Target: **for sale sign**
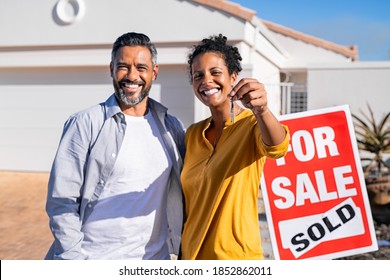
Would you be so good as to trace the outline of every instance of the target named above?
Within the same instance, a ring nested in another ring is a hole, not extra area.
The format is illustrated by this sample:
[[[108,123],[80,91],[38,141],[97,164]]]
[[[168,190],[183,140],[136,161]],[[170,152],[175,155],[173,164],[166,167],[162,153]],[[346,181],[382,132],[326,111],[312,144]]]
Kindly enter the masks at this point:
[[[285,157],[275,160],[267,160],[264,169],[261,185],[275,258],[284,260],[303,259],[329,259],[378,250],[369,203],[359,156],[349,107],[345,105],[336,107],[281,116],[280,121],[288,126],[290,131],[290,140],[288,152]]]

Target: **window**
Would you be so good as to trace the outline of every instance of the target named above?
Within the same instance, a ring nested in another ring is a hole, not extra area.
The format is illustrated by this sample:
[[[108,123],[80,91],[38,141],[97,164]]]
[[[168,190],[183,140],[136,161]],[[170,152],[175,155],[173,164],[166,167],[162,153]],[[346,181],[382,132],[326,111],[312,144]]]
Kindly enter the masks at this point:
[[[291,91],[290,108],[290,113],[294,113],[298,112],[307,111],[307,102],[308,104],[307,96],[307,92],[306,85],[296,85],[296,84],[292,87]]]
[[[298,112],[307,111],[307,102],[308,104],[307,96],[308,96],[307,92],[307,88],[305,84],[281,83],[281,100],[282,104],[281,113],[284,114],[294,113]]]

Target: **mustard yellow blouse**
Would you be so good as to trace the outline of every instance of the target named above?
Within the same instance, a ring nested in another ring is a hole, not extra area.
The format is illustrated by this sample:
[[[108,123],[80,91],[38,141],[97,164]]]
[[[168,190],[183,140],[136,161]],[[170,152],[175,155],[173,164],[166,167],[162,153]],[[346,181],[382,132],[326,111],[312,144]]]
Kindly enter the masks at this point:
[[[250,110],[246,110],[235,117],[235,122],[226,121],[223,133],[215,149],[205,137],[205,131],[210,126],[211,117],[188,127],[186,135],[186,154],[181,178],[185,200],[187,219],[185,223],[182,238],[182,259],[231,259],[235,260],[248,259],[263,259],[263,253],[259,228],[257,203],[260,180],[266,158],[278,158],[284,156],[287,151],[289,140],[288,129],[285,125],[286,133],[285,140],[278,146],[267,146],[262,142],[260,130],[255,117]]]

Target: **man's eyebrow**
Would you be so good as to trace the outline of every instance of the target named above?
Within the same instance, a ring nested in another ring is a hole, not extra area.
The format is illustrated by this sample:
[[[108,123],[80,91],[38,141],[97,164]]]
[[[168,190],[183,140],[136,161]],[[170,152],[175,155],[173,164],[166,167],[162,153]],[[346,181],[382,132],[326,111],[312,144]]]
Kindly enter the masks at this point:
[[[135,65],[143,65],[148,66],[148,64],[146,63],[140,62]]]

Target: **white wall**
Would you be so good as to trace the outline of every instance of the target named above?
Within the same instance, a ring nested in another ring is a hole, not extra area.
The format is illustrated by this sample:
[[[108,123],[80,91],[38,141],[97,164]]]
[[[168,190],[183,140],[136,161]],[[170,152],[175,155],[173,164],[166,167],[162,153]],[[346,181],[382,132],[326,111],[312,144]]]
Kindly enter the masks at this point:
[[[70,24],[65,24],[59,20],[56,10],[57,0],[1,0],[0,13],[0,170],[49,171],[61,134],[63,124],[70,114],[105,100],[113,92],[109,71],[110,54],[113,41],[121,34],[131,31],[142,32],[148,35],[158,47],[160,72],[150,95],[159,98],[172,114],[178,116],[186,126],[204,117],[203,113],[199,114],[194,96],[186,73],[188,47],[207,36],[221,32],[226,34],[230,39],[239,40],[245,37],[245,24],[243,20],[190,1],[170,0],[157,1],[153,0],[80,0],[85,9],[82,17]],[[67,15],[73,16],[72,6],[67,3],[66,10]],[[205,18],[212,19],[212,26]]]
[[[343,62],[347,62],[350,60],[342,55],[311,44],[277,33],[273,33],[275,37],[285,48],[288,52],[288,56],[284,63],[280,65],[282,69],[293,71],[297,69],[306,69],[308,65],[314,62],[325,62],[330,63]]]
[[[349,105],[352,113],[359,114],[359,108],[367,112],[366,102],[368,102],[375,112],[376,117],[379,118],[384,114],[390,112],[390,62],[356,62],[354,63],[321,64],[309,66],[308,73],[308,110],[313,109],[329,107],[346,104]]]
[[[0,142],[0,170],[9,170],[48,171],[53,159],[57,145],[61,135],[62,126],[69,115],[85,107],[89,107],[94,104],[106,99],[110,93],[109,86],[101,85],[9,85],[11,86],[0,86],[0,97],[2,101],[0,108],[0,129],[1,133]]]
[[[179,117],[186,126],[209,116],[209,110],[195,98],[188,80],[186,67],[188,48],[203,38],[213,34],[223,33],[239,47],[243,60],[243,70],[241,76],[255,77],[265,84],[268,91],[271,110],[277,115],[280,108],[279,68],[306,73],[306,64],[315,61],[345,61],[341,57],[328,51],[292,40],[267,31],[263,25],[255,25],[223,12],[185,0],[77,0],[85,4],[85,13],[79,20],[67,25],[60,22],[55,11],[57,0],[1,0],[0,19],[0,170],[48,171],[56,149],[64,121],[72,113],[105,100],[112,92],[112,85],[109,73],[110,52],[113,41],[123,33],[131,31],[144,32],[155,42],[159,53],[160,73],[150,94],[159,98],[169,109],[170,113]],[[361,68],[356,72],[345,65],[344,69],[332,65],[329,69],[321,65],[309,68],[309,107],[321,107],[336,103],[354,102],[359,99],[352,93],[357,92],[354,86],[346,89],[346,84],[359,79],[359,94],[366,97],[368,91],[371,99],[386,95],[386,102],[378,102],[380,106],[388,106],[388,70],[381,69]],[[385,88],[386,92],[373,89],[372,84]],[[344,95],[344,100],[338,100],[341,91]]]
[[[80,19],[72,24],[65,25],[59,21],[56,12],[56,4],[59,0],[2,0],[0,14],[0,46],[46,46],[111,44],[119,34],[131,31],[142,32],[149,35],[154,42],[160,42],[164,43],[181,40],[181,42],[192,41],[197,41],[204,37],[218,32],[227,33],[234,39],[243,39],[245,34],[242,30],[245,21],[208,7],[197,4],[191,1],[177,0],[79,0],[85,4],[85,13]],[[69,14],[73,13],[69,4],[67,8]]]
[[[71,114],[104,101],[114,92],[107,67],[82,67],[80,68],[35,68],[13,69],[0,69],[0,170],[46,171],[50,169],[61,134],[64,122]],[[157,84],[151,89],[151,96],[161,98],[161,86]]]
[[[161,101],[163,105],[167,107],[170,114],[174,115],[180,119],[186,127],[195,121],[194,96],[187,74],[186,65],[160,65],[159,73],[155,82],[161,84]]]

